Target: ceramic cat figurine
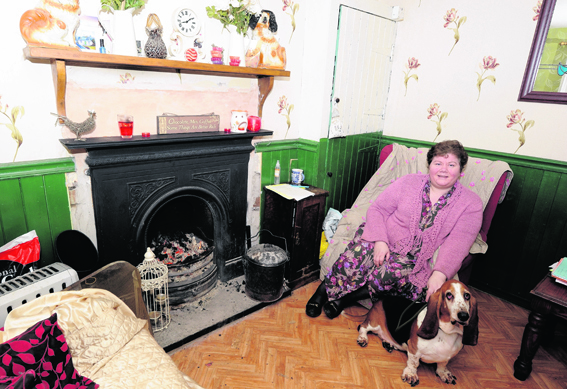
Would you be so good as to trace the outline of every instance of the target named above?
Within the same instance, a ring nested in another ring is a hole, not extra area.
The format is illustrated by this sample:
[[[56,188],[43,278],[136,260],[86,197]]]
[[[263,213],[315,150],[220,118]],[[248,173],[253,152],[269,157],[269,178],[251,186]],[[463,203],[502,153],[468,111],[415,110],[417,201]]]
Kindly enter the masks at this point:
[[[20,20],[20,29],[23,39],[31,46],[52,46],[78,49],[75,43],[75,34],[79,24],[80,9],[79,0],[41,0],[36,8],[26,11],[22,16]]]

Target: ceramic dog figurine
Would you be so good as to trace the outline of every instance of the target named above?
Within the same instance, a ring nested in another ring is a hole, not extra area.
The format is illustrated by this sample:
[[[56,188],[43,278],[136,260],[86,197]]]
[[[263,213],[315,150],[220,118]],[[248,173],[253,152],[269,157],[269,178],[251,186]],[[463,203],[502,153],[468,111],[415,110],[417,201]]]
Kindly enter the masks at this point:
[[[279,44],[275,36],[278,28],[275,16],[272,11],[262,10],[259,16],[251,15],[249,26],[253,31],[253,40],[249,49],[246,54],[246,60],[247,66],[276,69],[285,69],[286,63],[286,49]]]

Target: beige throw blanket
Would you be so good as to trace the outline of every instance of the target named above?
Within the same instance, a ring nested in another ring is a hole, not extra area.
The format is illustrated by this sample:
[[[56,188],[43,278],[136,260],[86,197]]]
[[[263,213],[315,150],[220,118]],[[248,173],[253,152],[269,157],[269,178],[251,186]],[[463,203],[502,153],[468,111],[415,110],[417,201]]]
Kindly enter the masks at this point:
[[[427,159],[428,148],[409,148],[394,143],[392,152],[362,190],[351,208],[342,212],[343,217],[340,221],[334,236],[329,242],[329,246],[321,259],[321,267],[320,278],[323,279],[339,256],[343,253],[347,245],[353,238],[359,225],[366,220],[366,213],[371,204],[386,187],[396,179],[407,174],[418,173],[428,174]],[[479,195],[485,208],[492,193],[502,174],[507,173],[507,178],[499,202],[503,200],[513,176],[512,170],[507,163],[500,161],[492,161],[484,159],[470,157],[460,181],[463,185]],[[472,253],[485,253],[488,247],[479,234],[470,251]]]
[[[36,323],[51,316],[53,312],[57,312],[59,325],[65,336],[72,358],[74,366],[80,374],[91,379],[100,385],[100,389],[151,388],[179,388],[204,389],[179,370],[171,358],[159,345],[147,329],[147,321],[137,318],[124,302],[108,291],[97,289],[85,289],[80,291],[60,292],[43,296],[13,310],[8,316],[5,323],[5,331],[0,334],[4,342],[20,334]]]

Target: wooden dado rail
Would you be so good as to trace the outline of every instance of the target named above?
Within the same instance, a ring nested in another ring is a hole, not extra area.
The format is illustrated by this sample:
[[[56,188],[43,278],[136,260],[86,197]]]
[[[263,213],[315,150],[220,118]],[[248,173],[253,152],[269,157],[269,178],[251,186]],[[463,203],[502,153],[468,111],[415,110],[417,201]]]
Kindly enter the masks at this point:
[[[67,77],[66,70],[67,65],[75,66],[105,68],[114,68],[149,71],[188,73],[200,75],[209,75],[258,79],[259,92],[258,115],[262,116],[263,105],[274,84],[274,77],[290,77],[290,71],[281,70],[240,67],[174,60],[105,54],[94,53],[68,49],[57,49],[31,46],[27,46],[24,50],[24,54],[29,61],[36,62],[51,62],[54,81],[56,89],[57,113],[66,117],[66,105],[65,101]]]

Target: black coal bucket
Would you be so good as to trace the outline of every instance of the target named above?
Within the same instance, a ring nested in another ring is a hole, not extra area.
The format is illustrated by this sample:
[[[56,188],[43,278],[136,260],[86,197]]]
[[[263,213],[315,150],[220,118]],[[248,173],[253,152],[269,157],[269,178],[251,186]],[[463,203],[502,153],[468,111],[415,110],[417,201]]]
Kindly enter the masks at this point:
[[[284,284],[285,266],[288,261],[288,255],[284,250],[277,246],[270,244],[260,244],[248,250],[244,256],[243,263],[246,283],[245,288],[245,292],[247,296],[254,300],[262,302],[272,302],[278,300],[282,295],[284,291]]]

